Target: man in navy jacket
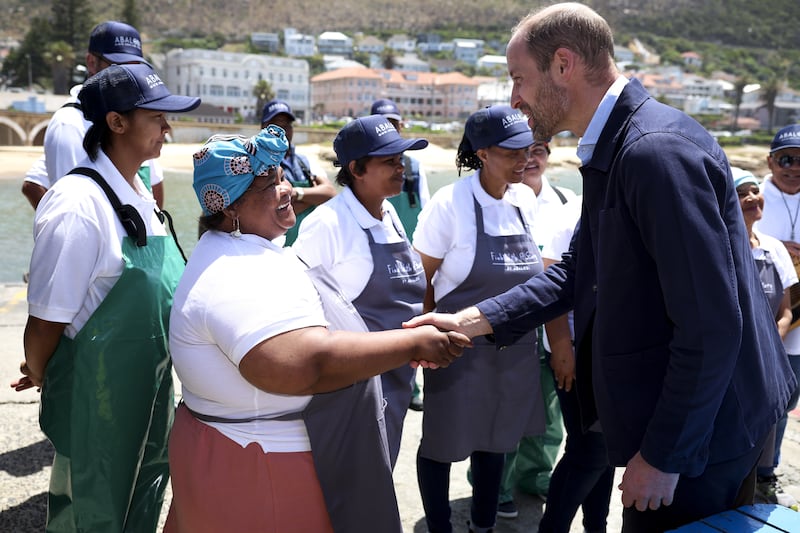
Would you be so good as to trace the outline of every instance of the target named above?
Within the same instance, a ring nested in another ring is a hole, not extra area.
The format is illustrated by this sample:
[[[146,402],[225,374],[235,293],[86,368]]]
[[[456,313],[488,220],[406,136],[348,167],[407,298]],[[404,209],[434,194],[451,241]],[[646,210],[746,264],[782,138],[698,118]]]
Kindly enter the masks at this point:
[[[577,363],[576,383],[584,428],[599,422],[605,437],[611,465],[626,467],[622,483],[623,532],[664,531],[752,500],[755,466],[766,434],[781,414],[796,384],[758,279],[727,159],[717,142],[692,118],[651,98],[639,82],[622,77],[614,66],[612,33],[604,19],[583,4],[555,4],[528,16],[518,24],[506,51],[513,84],[512,105],[525,113],[538,141],[567,130],[581,137],[578,147],[583,179],[583,212],[569,253],[557,264],[523,284],[454,315],[433,314],[412,320],[411,324],[432,323],[473,336],[492,333],[500,349],[533,328],[574,308]]]

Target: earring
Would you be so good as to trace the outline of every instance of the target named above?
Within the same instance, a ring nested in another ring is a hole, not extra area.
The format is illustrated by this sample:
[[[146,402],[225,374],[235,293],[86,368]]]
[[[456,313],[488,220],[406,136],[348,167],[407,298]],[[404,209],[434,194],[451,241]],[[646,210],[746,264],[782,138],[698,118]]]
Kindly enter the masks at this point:
[[[242,234],[240,230],[240,225],[238,217],[234,219],[234,223],[235,227],[233,231],[229,233],[231,236],[235,238],[241,238]]]

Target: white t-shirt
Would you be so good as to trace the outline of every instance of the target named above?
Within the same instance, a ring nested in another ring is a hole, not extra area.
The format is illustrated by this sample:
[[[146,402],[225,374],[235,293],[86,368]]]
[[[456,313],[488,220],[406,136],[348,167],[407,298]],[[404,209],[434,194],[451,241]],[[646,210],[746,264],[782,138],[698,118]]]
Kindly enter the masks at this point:
[[[152,159],[144,162],[141,166],[148,166],[150,174],[149,173],[151,187],[156,185],[162,182],[164,178],[163,169],[156,159]]]
[[[532,233],[535,225],[536,197],[531,188],[526,185],[519,183],[509,185],[502,199],[492,198],[479,183],[479,170],[470,175],[438,190],[422,210],[414,235],[414,247],[420,252],[430,257],[444,260],[432,279],[435,297],[438,301],[456,288],[465,280],[472,268],[475,253],[476,237],[475,211],[473,201],[473,194],[483,211],[484,231],[493,236],[517,235],[523,233],[524,229],[515,206],[519,208]]]
[[[772,182],[771,175],[767,175],[762,185],[764,204],[762,219],[755,223],[754,228],[762,233],[773,237],[781,241],[791,241],[792,226],[794,226],[794,242],[800,242],[800,220],[798,216],[800,212],[800,193],[792,195],[783,193]],[[785,350],[791,355],[800,355],[800,328],[795,328],[787,333],[783,341]]]
[[[542,258],[560,262],[562,254],[568,251],[574,229],[580,216],[581,200],[572,190],[565,188],[559,189],[568,201],[564,204],[543,174],[542,179],[542,188],[537,196],[538,210],[536,216],[537,223],[534,228],[536,242],[540,245]],[[543,329],[543,346],[549,353],[551,349],[547,334]],[[570,312],[568,318],[571,332],[573,328],[573,316]]]
[[[418,169],[418,177],[419,195],[420,207],[423,208],[430,198],[430,190],[426,173],[423,165],[419,161],[419,160],[409,155],[407,151],[405,154],[411,159],[417,161]]]
[[[544,174],[541,178],[542,187],[537,197],[536,225],[533,230],[535,241],[539,246],[543,258],[560,260],[561,256],[568,248],[569,240],[563,245],[564,232],[569,231],[571,235],[580,214],[580,202],[575,202],[576,194],[568,188],[559,188],[568,203],[562,203],[561,199],[550,184]],[[578,205],[577,214],[575,206]],[[570,224],[572,228],[567,228]]]
[[[385,200],[382,205],[383,217],[380,221],[374,218],[358,200],[349,187],[345,187],[337,195],[319,206],[307,217],[303,220],[297,239],[292,247],[296,254],[310,266],[323,265],[336,279],[345,297],[351,301],[359,296],[368,282],[373,270],[373,262],[368,239],[364,230],[368,229],[377,243],[390,243],[403,242],[403,237],[395,230],[403,228],[391,203]]]
[[[175,293],[170,322],[170,350],[175,369],[182,384],[183,398],[189,408],[202,414],[235,419],[280,415],[302,411],[312,396],[290,396],[266,392],[249,383],[241,374],[238,367],[243,357],[256,345],[279,334],[309,326],[327,326],[318,294],[293,252],[258,236],[246,234],[237,239],[224,232],[208,231],[198,241]],[[293,452],[311,450],[304,422],[299,419],[286,421],[262,420],[244,423],[207,423],[242,446],[257,442],[265,452]]]
[[[26,173],[24,181],[35,183],[47,189],[50,185],[50,183],[47,172],[44,155],[35,160],[34,162]]]
[[[68,175],[57,182],[43,197],[36,211],[34,222],[34,245],[31,259],[28,292],[29,314],[40,319],[68,324],[64,334],[73,339],[117,281],[123,270],[121,240],[127,235],[104,192],[91,178],[80,175]],[[129,204],[135,207],[145,222],[148,235],[166,235],[166,230],[154,211],[156,206],[154,199],[139,178],[135,177],[136,191],[131,187],[101,149],[95,162],[86,159],[80,162],[80,166],[95,168],[117,194],[122,204]]]
[[[88,156],[83,147],[83,139],[92,123],[84,119],[82,110],[69,106],[59,108],[52,116],[46,130],[44,140],[44,152],[49,184],[48,188],[68,172],[77,166],[77,163]],[[83,85],[75,85],[70,92],[70,97],[67,103],[71,104],[78,103],[78,95]]]

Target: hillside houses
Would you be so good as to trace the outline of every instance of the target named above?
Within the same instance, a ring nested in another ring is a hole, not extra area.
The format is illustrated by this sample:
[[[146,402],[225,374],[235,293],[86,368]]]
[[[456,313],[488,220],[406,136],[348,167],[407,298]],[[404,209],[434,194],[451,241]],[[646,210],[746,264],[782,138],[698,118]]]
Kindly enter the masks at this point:
[[[280,44],[285,55],[249,54],[194,49],[174,50],[152,59],[173,93],[201,97],[204,101],[252,122],[258,115],[252,90],[259,79],[269,82],[278,98],[288,101],[302,122],[368,114],[371,102],[378,98],[394,99],[409,118],[432,122],[462,120],[480,106],[509,101],[511,86],[508,80],[505,56],[497,52],[503,43],[487,43],[477,39],[455,39],[446,41],[436,34],[414,36],[399,34],[384,40],[373,35],[359,34],[351,37],[343,33],[326,31],[315,36],[302,33],[287,27],[281,34],[265,32],[252,35],[251,42],[264,50],[273,50]],[[616,60],[626,76],[638,78],[653,96],[690,114],[729,117],[733,115],[734,77],[720,73],[709,79],[690,72],[703,59],[696,52],[682,55],[684,64],[665,67],[654,63],[659,59],[634,40],[630,45],[615,47]],[[785,89],[778,95],[773,127],[800,120],[800,94]],[[739,113],[740,119],[766,127],[768,122],[760,90],[753,90],[744,95]],[[325,71],[312,77],[307,57],[321,57]],[[383,69],[383,55],[391,50],[394,69]],[[459,72],[464,64],[471,65],[479,75],[471,77]],[[367,57],[369,67],[355,60]]]
[[[351,68],[325,72],[311,78],[311,97],[315,115],[319,118],[326,116],[342,117],[355,117],[369,114],[372,101],[381,98],[389,98],[395,101],[407,116],[439,121],[463,120],[477,108],[477,94],[480,81],[457,72],[440,74],[425,72],[402,72],[398,70]]]

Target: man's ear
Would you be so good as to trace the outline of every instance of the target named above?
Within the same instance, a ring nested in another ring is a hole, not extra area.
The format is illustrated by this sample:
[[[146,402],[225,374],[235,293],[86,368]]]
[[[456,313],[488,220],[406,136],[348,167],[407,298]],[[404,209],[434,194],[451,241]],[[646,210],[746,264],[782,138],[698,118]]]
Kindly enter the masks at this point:
[[[553,60],[551,64],[551,72],[554,78],[554,79],[569,80],[575,72],[577,59],[575,52],[567,48],[561,47],[554,52]]]

